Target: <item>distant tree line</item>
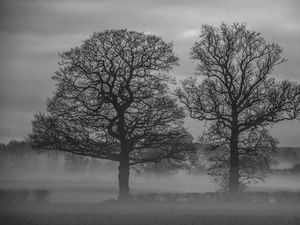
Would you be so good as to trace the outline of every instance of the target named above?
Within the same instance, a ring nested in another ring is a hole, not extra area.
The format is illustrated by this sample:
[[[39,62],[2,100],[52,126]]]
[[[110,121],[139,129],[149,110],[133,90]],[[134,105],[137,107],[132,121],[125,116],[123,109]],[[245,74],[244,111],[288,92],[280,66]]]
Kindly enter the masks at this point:
[[[294,164],[291,168],[275,169],[272,172],[273,175],[286,176],[299,176],[300,174],[300,163],[296,163],[298,164]]]
[[[102,165],[101,161],[93,158],[61,152],[38,152],[32,148],[29,142],[25,141],[17,141],[13,140],[6,144],[0,144],[0,174],[4,174],[8,173],[11,174],[15,173],[20,174],[20,172],[39,171],[41,166],[46,170],[51,172],[52,171],[57,170],[69,172],[81,172],[87,170],[98,170]]]
[[[59,172],[79,173],[92,171],[95,172],[102,170],[112,170],[116,166],[111,162],[87,156],[77,155],[69,152],[53,151],[38,151],[32,148],[29,142],[24,140],[20,141],[13,140],[6,144],[0,143],[0,175],[10,173],[10,175],[14,173],[19,174],[21,172],[40,171],[42,166],[44,172]],[[174,174],[181,169],[195,173],[200,172],[206,172],[199,158],[194,157],[184,162],[178,161],[179,162],[173,161],[171,162],[167,161],[163,161],[159,163],[150,163],[137,165],[133,168],[136,175],[141,175],[147,173],[151,174],[170,175]]]
[[[114,161],[119,164],[119,201],[130,201],[129,180],[130,168],[138,166],[145,169],[150,165],[165,162],[175,165],[181,165],[195,157],[197,149],[192,136],[184,126],[185,113],[187,112],[191,118],[207,122],[209,127],[199,140],[201,146],[205,146],[206,157],[209,174],[227,191],[234,197],[252,180],[264,178],[271,168],[278,141],[270,135],[268,129],[273,123],[297,118],[300,110],[300,85],[289,80],[277,81],[270,76],[276,66],[284,62],[285,58],[281,56],[282,50],[279,45],[266,42],[258,32],[247,30],[246,25],[237,23],[231,25],[223,24],[219,27],[206,25],[202,26],[201,34],[191,50],[191,57],[197,64],[197,74],[202,75],[201,79],[193,78],[183,80],[174,92],[169,88],[176,83],[169,73],[180,62],[173,50],[173,43],[166,42],[156,35],[126,30],[106,30],[102,32],[96,32],[80,46],[60,54],[59,68],[53,77],[56,82],[56,90],[53,97],[48,101],[46,113],[37,113],[32,123],[33,130],[29,137],[32,147],[46,151],[62,151],[84,156]]]
[[[13,140],[6,144],[6,145],[2,143],[0,145],[0,170],[1,172],[5,171],[9,171],[11,172],[19,168],[30,169],[36,169],[36,162],[37,154],[31,147],[30,143],[23,141],[17,141]]]

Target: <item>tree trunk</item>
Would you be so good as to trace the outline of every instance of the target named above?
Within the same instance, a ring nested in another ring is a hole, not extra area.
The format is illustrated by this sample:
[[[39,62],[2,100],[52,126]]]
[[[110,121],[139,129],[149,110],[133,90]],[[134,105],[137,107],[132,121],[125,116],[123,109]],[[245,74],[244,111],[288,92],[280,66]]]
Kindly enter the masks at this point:
[[[131,200],[131,196],[129,192],[129,156],[130,150],[129,152],[130,147],[127,141],[126,141],[125,120],[125,116],[124,118],[125,111],[119,111],[118,113],[119,115],[118,130],[121,147],[120,157],[119,166],[119,172],[118,176],[119,186],[119,192],[118,201],[122,202],[126,202]]]
[[[238,122],[238,114],[235,108],[233,108],[232,111],[232,121],[231,128],[230,149],[230,159],[229,180],[229,191],[230,197],[235,200],[238,196],[239,190],[239,176],[240,178],[239,171],[239,160],[238,143],[239,139]]]
[[[230,161],[229,180],[229,193],[232,198],[236,198],[238,196],[239,190],[239,162],[238,143],[238,134],[237,132],[233,132],[231,136],[230,145]]]
[[[132,199],[130,194],[129,191],[129,154],[127,153],[122,153],[122,158],[121,156],[119,167],[118,166],[119,172],[118,176],[119,186],[119,192],[118,201],[124,202],[129,201]]]

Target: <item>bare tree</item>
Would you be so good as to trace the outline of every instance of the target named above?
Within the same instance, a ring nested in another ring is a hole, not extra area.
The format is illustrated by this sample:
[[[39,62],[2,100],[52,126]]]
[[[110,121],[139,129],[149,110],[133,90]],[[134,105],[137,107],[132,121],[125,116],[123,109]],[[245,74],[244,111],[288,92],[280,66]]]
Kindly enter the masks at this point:
[[[299,114],[300,88],[298,84],[287,80],[281,81],[277,81],[269,76],[275,67],[285,61],[281,56],[282,49],[276,44],[266,42],[259,33],[247,30],[245,24],[237,24],[229,25],[223,24],[218,28],[207,25],[203,26],[199,41],[196,42],[192,49],[191,54],[192,58],[198,62],[197,69],[198,73],[206,77],[199,84],[196,79],[187,79],[182,82],[182,88],[177,90],[177,95],[189,112],[191,117],[203,121],[210,121],[215,128],[220,128],[219,135],[228,140],[228,148],[230,149],[229,166],[229,192],[234,195],[239,192],[239,181],[240,177],[239,170],[241,159],[241,155],[239,149],[242,141],[241,136],[246,132],[258,127],[264,128],[274,123],[285,120],[292,120]]]
[[[57,89],[53,98],[49,100],[46,114],[38,113],[32,122],[33,132],[29,137],[34,147],[47,150],[54,149],[97,158],[111,160],[119,162],[119,201],[130,199],[129,186],[129,167],[140,163],[159,162],[163,159],[173,157],[184,151],[188,151],[192,138],[183,127],[184,110],[178,106],[175,98],[169,96],[168,83],[173,81],[166,73],[174,66],[178,64],[178,58],[173,52],[171,43],[166,43],[159,37],[133,31],[121,30],[107,30],[103,32],[95,33],[79,47],[74,48],[60,55],[60,67],[53,78],[57,83]]]

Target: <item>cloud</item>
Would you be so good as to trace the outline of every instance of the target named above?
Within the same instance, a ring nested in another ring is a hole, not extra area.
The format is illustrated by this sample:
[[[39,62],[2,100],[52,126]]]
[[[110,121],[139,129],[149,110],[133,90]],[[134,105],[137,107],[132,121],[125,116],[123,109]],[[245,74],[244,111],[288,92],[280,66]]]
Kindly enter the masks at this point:
[[[197,37],[200,33],[200,31],[195,29],[191,30],[187,30],[182,33],[182,36],[185,38],[192,38]]]
[[[209,24],[217,26],[224,22],[230,23],[235,22],[247,22],[248,28],[260,32],[268,41],[275,42],[282,46],[284,50],[284,54],[289,60],[273,73],[280,78],[287,78],[300,81],[299,73],[300,69],[300,1],[296,0],[262,0],[191,0],[187,1],[177,0],[53,0],[2,0],[0,10],[0,36],[1,40],[0,63],[0,85],[1,123],[0,141],[10,123],[6,123],[5,128],[1,126],[4,121],[13,121],[16,114],[33,115],[36,111],[45,107],[46,98],[51,96],[54,89],[54,83],[50,78],[57,69],[58,53],[78,45],[95,31],[114,28],[126,28],[139,31],[150,32],[161,36],[165,41],[174,41],[174,49],[180,58],[180,66],[173,70],[179,80],[194,74],[195,63],[190,60],[189,51],[198,37],[202,24]],[[26,122],[16,120],[13,124],[23,130],[23,135],[18,132],[9,132],[10,136],[20,137],[25,136],[30,129],[29,116],[22,117]],[[284,138],[288,132],[279,134]],[[292,140],[300,145],[299,140]],[[200,129],[192,128],[195,132]]]

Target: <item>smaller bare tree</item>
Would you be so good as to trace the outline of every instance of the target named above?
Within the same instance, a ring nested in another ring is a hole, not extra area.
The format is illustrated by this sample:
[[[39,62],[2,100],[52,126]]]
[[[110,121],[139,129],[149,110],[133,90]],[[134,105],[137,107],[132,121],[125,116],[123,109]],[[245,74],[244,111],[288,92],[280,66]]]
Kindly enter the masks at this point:
[[[203,26],[199,41],[193,46],[191,54],[192,58],[198,62],[197,68],[197,72],[206,78],[198,83],[196,79],[187,79],[182,82],[182,87],[177,90],[177,95],[180,100],[186,107],[192,118],[202,121],[209,121],[219,136],[226,139],[227,148],[229,152],[228,165],[229,170],[228,175],[229,192],[233,195],[238,194],[241,175],[239,169],[242,162],[241,144],[244,142],[244,136],[251,135],[256,128],[263,129],[277,122],[294,119],[299,115],[300,105],[300,87],[297,83],[287,80],[277,81],[269,76],[275,67],[285,61],[281,56],[282,48],[276,44],[272,43],[267,43],[258,32],[247,30],[245,24],[235,24],[229,25],[223,24],[218,28],[206,25]]]

